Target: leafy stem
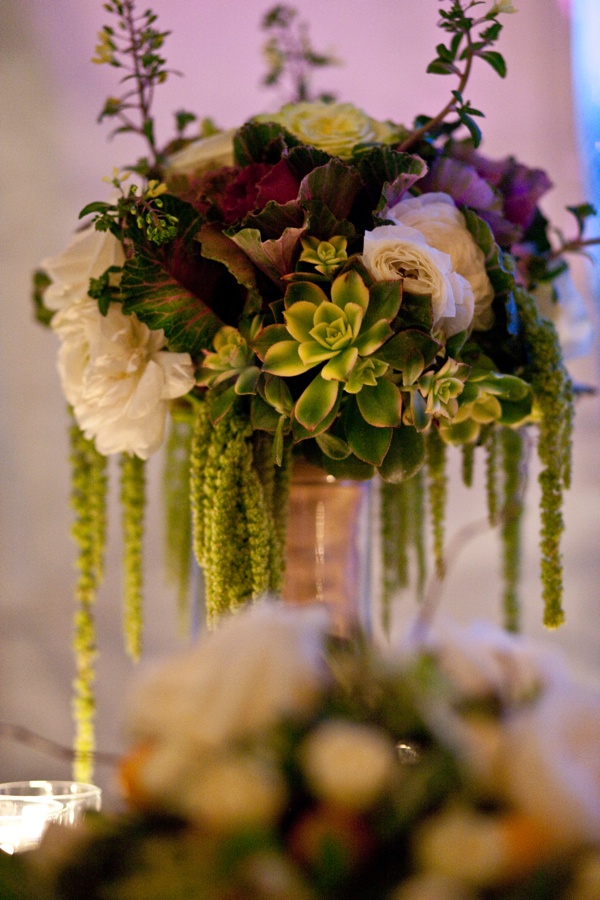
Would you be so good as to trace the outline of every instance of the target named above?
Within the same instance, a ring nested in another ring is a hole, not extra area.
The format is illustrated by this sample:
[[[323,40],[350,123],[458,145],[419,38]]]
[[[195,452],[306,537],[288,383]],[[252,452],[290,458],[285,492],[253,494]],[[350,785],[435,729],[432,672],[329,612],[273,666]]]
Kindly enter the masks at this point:
[[[600,237],[584,238],[585,225],[588,218],[596,215],[596,210],[591,204],[585,203],[578,206],[570,206],[566,209],[575,216],[577,223],[577,234],[575,238],[570,239],[566,239],[560,231],[558,233],[560,240],[560,245],[549,254],[549,262],[559,258],[565,253],[585,253],[586,248],[600,244]]]
[[[475,58],[483,59],[503,78],[506,73],[506,65],[502,56],[496,51],[490,49],[496,42],[502,28],[496,17],[499,12],[515,11],[493,7],[485,16],[474,19],[467,15],[468,11],[481,4],[481,0],[453,0],[450,9],[440,11],[441,21],[439,26],[453,36],[448,44],[440,43],[436,48],[437,56],[428,67],[428,73],[459,76],[458,88],[452,92],[452,97],[436,116],[417,118],[417,126],[399,146],[398,150],[407,151],[424,136],[433,132],[446,121],[451,112],[457,112],[458,124],[463,124],[469,131],[474,144],[478,146],[481,140],[481,133],[473,118],[483,116],[482,112],[473,108],[462,96],[470,78]],[[483,30],[476,36],[475,31],[483,26]]]
[[[108,12],[118,17],[117,27],[106,26],[100,31],[96,54],[92,61],[99,64],[108,64],[125,72],[120,84],[133,81],[134,86],[126,90],[121,97],[109,97],[99,115],[98,122],[107,117],[114,118],[120,123],[110,135],[127,132],[139,134],[146,140],[150,150],[152,164],[158,167],[163,160],[156,144],[153,119],[151,112],[156,85],[164,82],[171,71],[165,67],[165,61],[158,52],[169,33],[157,30],[154,26],[157,16],[150,9],[138,16],[135,15],[135,0],[109,0],[103,6]],[[137,111],[139,122],[133,114]]]
[[[419,139],[445,121],[446,117],[456,108],[460,98],[469,79],[473,61],[473,56],[469,56],[466,63],[464,71],[461,75],[459,85],[452,98],[436,116],[428,120],[421,126],[410,134],[400,145],[398,149],[401,151],[405,151],[415,144]]]
[[[290,83],[290,101],[295,102],[309,101],[313,99],[310,89],[312,70],[339,64],[338,60],[330,53],[319,53],[312,48],[308,33],[308,25],[304,22],[295,23],[298,11],[293,7],[278,3],[264,15],[261,26],[266,31],[270,32],[271,36],[264,45],[263,50],[269,69],[262,82],[266,86],[275,86],[287,79]],[[331,101],[335,98],[331,93],[319,95],[321,101]]]

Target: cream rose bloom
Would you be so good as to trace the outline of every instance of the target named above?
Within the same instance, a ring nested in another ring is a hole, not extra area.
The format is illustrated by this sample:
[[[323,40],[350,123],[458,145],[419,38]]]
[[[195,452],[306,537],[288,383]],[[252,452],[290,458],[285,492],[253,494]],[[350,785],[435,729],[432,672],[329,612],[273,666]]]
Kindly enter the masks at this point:
[[[430,246],[449,255],[451,260],[453,270],[468,281],[472,289],[474,298],[474,310],[471,328],[477,330],[485,330],[491,327],[493,320],[491,308],[494,292],[486,272],[484,255],[467,228],[464,215],[458,209],[449,195],[441,192],[435,192],[405,199],[396,204],[388,210],[387,217],[395,222],[419,230],[423,235]]]
[[[44,303],[49,309],[58,310],[87,298],[90,278],[99,278],[110,266],[122,266],[125,258],[121,243],[109,232],[101,232],[92,227],[88,227],[74,235],[65,249],[59,255],[42,260],[40,265],[48,274],[52,281],[44,295]]]
[[[286,104],[278,113],[266,114],[255,117],[255,121],[278,123],[304,143],[322,150],[333,156],[348,158],[352,156],[353,149],[357,144],[374,142],[390,144],[400,140],[402,129],[388,122],[377,121],[350,103],[338,103],[308,102]]]
[[[198,175],[208,170],[234,165],[233,147],[233,137],[236,129],[230,129],[195,141],[171,156],[168,162],[168,174]]]
[[[454,271],[450,255],[431,246],[420,230],[400,224],[378,226],[372,231],[365,233],[362,258],[367,268],[376,280],[403,280],[406,290],[414,294],[431,296],[434,326],[449,337],[469,328],[473,320],[474,300],[473,290],[466,278]]]
[[[100,276],[111,266],[121,266],[125,259],[121,244],[112,234],[89,227],[74,236],[62,254],[41,262],[52,280],[44,299],[49,308],[57,310],[50,325],[61,340],[58,363],[63,390],[80,427],[101,454],[128,453],[146,459],[159,448],[163,440],[169,401],[188,393],[195,384],[193,365],[189,354],[168,352],[163,331],[152,331],[134,315],[124,316],[118,303],[110,304],[107,316],[102,316],[95,301],[88,296],[90,278]]]
[[[95,301],[83,300],[60,311],[52,318],[52,328],[62,341],[57,362],[65,396],[73,408],[76,420],[87,438],[93,439],[100,454],[127,453],[146,459],[160,447],[164,438],[165,424],[170,401],[189,392],[195,384],[193,365],[189,354],[168,352],[163,331],[152,331],[134,315],[123,315],[119,304],[111,303],[106,317],[101,314]]]

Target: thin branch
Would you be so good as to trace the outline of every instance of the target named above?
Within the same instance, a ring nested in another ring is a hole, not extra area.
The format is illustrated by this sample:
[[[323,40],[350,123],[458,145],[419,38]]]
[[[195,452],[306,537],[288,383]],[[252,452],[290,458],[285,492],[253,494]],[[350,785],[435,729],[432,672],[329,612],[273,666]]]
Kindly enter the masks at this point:
[[[458,100],[455,98],[448,102],[438,115],[428,120],[425,124],[415,131],[410,134],[398,147],[399,151],[404,152],[415,143],[425,134],[445,120],[446,116],[456,107]],[[473,57],[469,56],[465,70],[461,77],[457,91],[461,96],[469,78]]]
[[[76,755],[74,750],[35,733],[24,727],[0,721],[0,738],[29,747],[41,753],[64,761],[71,762],[75,760]],[[117,764],[121,758],[120,754],[108,752],[94,751],[93,756],[97,764],[113,766]]]

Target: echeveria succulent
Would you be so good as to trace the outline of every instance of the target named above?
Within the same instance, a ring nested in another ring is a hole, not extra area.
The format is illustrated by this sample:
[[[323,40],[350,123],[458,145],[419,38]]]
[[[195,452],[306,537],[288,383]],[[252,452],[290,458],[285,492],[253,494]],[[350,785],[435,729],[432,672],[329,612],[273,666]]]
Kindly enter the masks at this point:
[[[400,424],[401,394],[393,382],[383,379],[389,367],[386,362],[376,359],[375,353],[394,333],[390,325],[400,307],[402,289],[383,290],[377,284],[370,288],[357,270],[350,269],[337,277],[330,286],[330,297],[321,286],[309,281],[295,282],[288,287],[284,300],[283,323],[264,328],[255,347],[263,359],[263,371],[284,377],[304,375],[319,365],[319,370],[297,399],[293,416],[310,432],[314,432],[335,408],[342,391],[358,395],[367,388],[369,397],[362,405],[374,410],[381,400],[381,411],[363,416],[375,426],[386,427]]]

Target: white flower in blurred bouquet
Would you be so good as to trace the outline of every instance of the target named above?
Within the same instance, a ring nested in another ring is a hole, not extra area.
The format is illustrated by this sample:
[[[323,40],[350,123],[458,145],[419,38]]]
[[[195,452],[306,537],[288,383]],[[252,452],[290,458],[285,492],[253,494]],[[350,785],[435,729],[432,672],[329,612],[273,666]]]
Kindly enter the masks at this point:
[[[569,844],[580,842],[598,845],[600,837],[600,692],[575,684],[567,684],[549,689],[537,701],[508,717],[503,726],[502,766],[499,772],[501,792],[522,809],[544,821],[560,841]]]
[[[287,713],[310,712],[328,676],[323,654],[323,642],[330,620],[324,606],[297,607],[272,601],[264,601],[245,608],[222,623],[217,631],[203,635],[195,647],[160,666],[140,683],[131,700],[128,727],[135,744],[129,761],[125,762],[127,789],[143,798],[155,798],[172,807],[177,798],[194,792],[193,785],[205,781],[205,772],[211,768],[224,747],[239,737],[252,734]],[[202,794],[202,803],[211,801]],[[187,802],[182,799],[179,808]]]
[[[317,796],[335,805],[355,810],[364,810],[373,804],[390,785],[394,772],[397,768],[397,755],[393,744],[388,735],[373,726],[342,720],[331,719],[318,726],[306,739],[301,752],[303,768],[309,785]]]
[[[215,747],[266,726],[281,714],[292,711],[306,711],[310,709],[327,672],[322,651],[328,620],[326,608],[314,606],[298,607],[268,600],[245,608],[224,621],[216,631],[204,634],[195,647],[160,666],[141,683],[132,698],[128,729],[138,739],[169,737],[174,732],[187,732],[198,745]]]

